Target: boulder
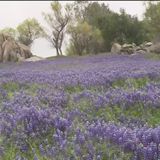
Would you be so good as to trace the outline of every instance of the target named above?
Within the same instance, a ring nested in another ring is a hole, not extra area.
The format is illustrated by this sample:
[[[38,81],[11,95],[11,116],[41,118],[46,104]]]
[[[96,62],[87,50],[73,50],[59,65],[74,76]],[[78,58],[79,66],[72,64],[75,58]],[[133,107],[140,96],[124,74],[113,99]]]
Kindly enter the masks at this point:
[[[133,45],[131,44],[123,44],[122,47],[124,49],[133,48]]]
[[[3,53],[2,46],[0,46],[0,62],[4,61],[3,60]]]
[[[132,43],[132,47],[136,47],[136,44],[134,43]]]
[[[12,61],[17,61],[18,59],[17,58],[17,54],[20,53],[20,49],[17,43],[14,41],[10,39],[9,39],[5,40],[5,41],[2,45],[3,55],[3,59],[2,57],[3,61],[3,62]]]
[[[19,43],[19,46],[21,50],[21,56],[25,58],[29,58],[33,55],[32,54],[29,47],[23,44]]]
[[[15,41],[11,36],[1,33],[0,34],[0,60],[1,62],[14,61],[14,62],[17,61],[24,59],[29,58],[33,55],[32,54],[29,47],[28,47],[23,44],[21,44]]]
[[[111,50],[111,53],[115,53],[116,54],[121,52],[121,48],[122,48],[120,44],[116,43],[113,43]]]
[[[158,53],[159,55],[160,51],[160,41],[159,43],[153,44],[149,47],[148,46],[148,50],[149,52]]]
[[[25,60],[25,57],[23,57],[19,54],[17,54],[18,62],[21,62]]]
[[[25,59],[24,61],[30,62],[41,61],[39,60],[44,60],[45,58],[40,57],[36,56],[32,56],[32,57]]]
[[[160,43],[160,33],[158,34],[154,37],[152,41],[154,43],[152,44]]]
[[[7,39],[4,34],[0,33],[0,62],[4,61],[3,60],[3,50],[2,46],[6,39]]]
[[[152,42],[148,42],[143,45],[146,47],[150,47],[153,43]]]
[[[133,54],[135,51],[136,46],[133,42],[133,44],[123,44],[122,47],[121,52],[127,54]]]
[[[136,53],[140,54],[144,54],[148,52],[146,51],[141,49],[141,50],[136,51]]]
[[[134,52],[133,48],[124,48],[120,51],[123,52],[125,54],[129,54],[129,55],[134,53]]]
[[[139,46],[137,46],[136,48],[135,46],[135,51],[138,51],[143,49]]]

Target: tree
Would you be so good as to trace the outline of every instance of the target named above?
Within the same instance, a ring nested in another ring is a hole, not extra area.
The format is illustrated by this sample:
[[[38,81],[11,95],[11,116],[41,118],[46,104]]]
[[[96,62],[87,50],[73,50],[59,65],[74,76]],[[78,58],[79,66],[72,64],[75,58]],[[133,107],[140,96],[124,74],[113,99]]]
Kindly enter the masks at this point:
[[[108,5],[103,4],[105,3],[100,4],[97,2],[91,2],[93,3],[89,3],[87,7],[85,7],[85,11],[83,11],[85,19],[89,24],[100,28],[101,27],[102,27],[104,21],[102,21],[103,19],[104,18],[109,16],[112,12],[109,8]]]
[[[80,56],[86,54],[94,54],[98,53],[98,52],[100,48],[103,43],[103,39],[100,30],[94,27],[93,27],[86,22],[79,22],[77,25],[73,26],[74,25],[69,26],[68,30],[68,34],[69,32],[71,36],[70,43],[69,49],[68,47],[67,49],[67,54],[72,54],[72,53],[76,54]]]
[[[119,37],[119,39],[117,39],[119,43],[136,43],[138,45],[145,41],[146,39],[147,41],[146,32],[143,21],[139,21],[137,17],[136,16],[132,16],[126,13],[124,9],[121,9],[120,12],[120,14],[118,18],[119,20],[118,19],[119,27],[117,37]],[[124,37],[122,36],[123,34],[124,36]]]
[[[126,13],[124,9],[120,9],[120,13],[117,13],[111,10],[110,9],[108,5],[98,3],[98,2],[77,1],[72,4],[73,19],[72,24],[70,28],[70,31],[68,32],[71,37],[71,41],[70,45],[67,50],[67,52],[76,54],[81,55],[88,53],[94,52],[94,53],[110,51],[113,42],[117,42],[121,44],[128,43],[134,43],[138,45],[147,40],[148,40],[147,33],[147,28],[146,30],[144,21],[139,21],[137,17],[136,16],[132,16]],[[95,37],[98,36],[97,41],[94,37]],[[97,45],[98,43],[102,45]],[[103,44],[102,42],[103,39]]]
[[[112,30],[110,33],[110,26],[115,27],[111,25],[110,24],[110,23],[112,12],[109,8],[107,4],[106,6],[104,3],[101,4],[97,2],[93,2],[89,3],[87,7],[86,7],[84,12],[82,13],[86,14],[84,16],[86,21],[91,25],[97,28],[101,31],[104,41],[104,45],[105,44],[101,50],[103,52],[107,50],[108,50],[109,47],[110,49],[110,44],[111,40],[110,38],[113,33],[114,35],[114,31],[112,34]]]
[[[73,17],[72,17],[74,21],[80,21],[84,22],[86,20],[85,17],[86,19],[85,15],[86,9],[90,3],[91,2],[85,1],[74,1],[74,2],[71,6],[71,7],[73,10]]]
[[[35,39],[36,39],[43,35],[43,30],[39,23],[38,22],[35,18],[31,18],[33,19],[27,19],[20,24],[19,24],[17,28],[18,36],[18,41],[28,46],[32,46],[31,45]]]
[[[64,15],[62,9],[63,9],[60,3],[56,1],[54,2],[52,2],[51,5],[52,13],[46,14],[47,13],[42,13],[44,17],[45,20],[49,26],[51,31],[45,32],[45,38],[50,42],[56,50],[57,56],[62,55],[62,44],[64,39],[65,31],[66,27],[69,22],[70,18],[70,6],[68,5],[67,4],[64,8]]]
[[[144,27],[144,23],[138,20],[138,18],[134,16],[132,16],[126,13],[124,9],[120,9],[120,14],[114,12],[109,9],[109,6],[105,5],[104,3],[100,4],[97,2],[91,2],[85,9],[85,16],[84,16],[87,22],[91,25],[96,27],[101,31],[104,41],[105,45],[104,46],[103,51],[110,51],[112,43],[115,42],[117,42],[121,44],[126,43],[133,43],[139,44],[146,40],[146,31]]]
[[[16,39],[16,30],[15,29],[10,27],[7,27],[5,28],[1,30],[0,29],[0,33],[3,33],[8,35],[15,39]]]
[[[158,33],[159,35],[160,29],[160,20],[159,22],[160,16],[160,2],[149,2],[145,4],[146,8],[144,15],[145,16],[144,21],[144,22],[149,33],[149,35],[147,35],[151,38],[150,39],[154,38]]]

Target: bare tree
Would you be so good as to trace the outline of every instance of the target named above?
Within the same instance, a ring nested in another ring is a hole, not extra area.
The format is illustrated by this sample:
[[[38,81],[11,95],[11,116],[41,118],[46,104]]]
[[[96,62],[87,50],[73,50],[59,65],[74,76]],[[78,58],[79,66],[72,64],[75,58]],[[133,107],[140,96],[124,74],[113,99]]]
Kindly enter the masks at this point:
[[[59,2],[55,1],[56,2],[52,2],[51,5],[52,13],[46,14],[47,13],[43,13],[44,18],[47,23],[49,26],[51,30],[51,33],[49,33],[45,32],[45,37],[50,43],[51,41],[52,46],[55,47],[57,55],[57,56],[62,55],[63,55],[62,50],[62,44],[64,39],[65,29],[67,25],[68,24],[71,17],[70,16],[70,9],[68,5],[66,5],[63,9]]]

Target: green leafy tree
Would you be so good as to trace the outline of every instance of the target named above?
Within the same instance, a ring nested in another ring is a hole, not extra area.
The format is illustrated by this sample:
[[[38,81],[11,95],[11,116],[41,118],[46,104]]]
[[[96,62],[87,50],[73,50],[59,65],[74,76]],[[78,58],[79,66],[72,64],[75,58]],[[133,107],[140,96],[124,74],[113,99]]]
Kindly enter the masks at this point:
[[[105,3],[100,4],[97,2],[91,2],[93,3],[89,3],[87,7],[85,7],[85,11],[83,11],[85,19],[89,24],[100,28],[101,27],[102,27],[105,22],[103,19],[109,16],[112,12],[109,8],[109,6],[104,4]]]
[[[59,2],[55,1],[56,2],[52,2],[51,5],[52,13],[47,13],[49,14],[43,13],[44,18],[50,28],[50,31],[45,31],[45,37],[52,45],[56,50],[57,56],[62,55],[62,44],[64,39],[66,28],[67,24],[68,25],[70,18],[70,7],[71,6],[67,5],[63,8]],[[61,11],[63,10],[64,12]]]
[[[134,16],[132,16],[126,13],[124,9],[122,9],[120,10],[120,14],[114,12],[110,10],[108,5],[106,5],[103,3],[101,4],[97,2],[92,2],[85,8],[84,15],[86,21],[91,25],[96,27],[101,31],[104,41],[105,45],[104,46],[103,51],[109,51],[113,42],[118,42],[122,44],[125,43],[130,43],[135,42],[133,43],[139,44],[146,40],[146,31],[144,27],[144,23],[138,20],[138,18]]]
[[[0,33],[3,33],[8,35],[15,39],[16,39],[16,30],[15,29],[10,27],[7,27],[5,28],[1,30],[0,29]]]
[[[72,10],[73,20],[71,24],[70,30],[68,33],[71,37],[71,42],[69,48],[66,50],[70,53],[74,53],[80,55],[86,54],[87,53],[91,53],[91,49],[94,53],[110,51],[113,42],[117,42],[121,44],[128,43],[134,43],[138,45],[147,40],[148,40],[147,31],[146,27],[145,26],[145,21],[140,21],[136,16],[132,16],[126,13],[124,9],[120,9],[120,13],[116,13],[111,10],[110,10],[109,6],[104,4],[104,3],[82,1],[77,1],[72,4]],[[101,42],[100,44],[102,45],[97,45],[97,44],[102,41],[99,39],[103,39],[103,46]],[[90,37],[94,37],[99,36],[97,40]],[[96,48],[95,50],[95,46],[97,46]],[[97,31],[94,30],[96,29]],[[90,36],[93,35],[95,36]]]
[[[113,37],[115,33],[113,30],[115,25],[113,25],[113,20],[111,23],[112,18],[111,16],[113,15],[111,10],[109,9],[108,5],[106,5],[103,3],[101,4],[97,2],[91,2],[93,3],[89,3],[89,4],[85,9],[85,14],[84,16],[87,22],[91,25],[97,28],[101,31],[104,40],[104,44],[105,44],[103,48],[101,48],[101,51],[105,51],[110,47],[111,37]]]
[[[39,37],[43,36],[43,30],[39,23],[38,22],[35,18],[31,18],[33,19],[27,19],[20,24],[18,25],[17,29],[18,37],[17,37],[20,42],[28,46],[32,46],[31,45],[35,39],[39,38]]]
[[[144,21],[146,28],[147,29],[149,38],[152,39],[156,36],[158,35],[159,37],[160,35],[159,36],[160,30],[160,20],[159,22],[160,16],[160,2],[153,2],[149,1],[151,2],[146,2],[145,5],[146,9],[144,15],[145,19],[144,17]]]
[[[119,25],[117,33],[120,33],[115,36],[119,37],[119,40],[117,37],[117,41],[121,43],[136,43],[137,45],[141,44],[144,40],[146,40],[147,36],[146,38],[146,32],[143,21],[139,21],[137,17],[136,16],[132,16],[126,13],[124,9],[121,9],[120,11],[120,15],[118,17],[118,21]]]
[[[86,9],[90,3],[89,1],[74,1],[74,2],[71,6],[71,7],[73,11],[73,17],[75,22],[75,18],[77,21],[82,21],[82,22],[86,20],[85,17],[86,19],[85,11],[86,13]]]
[[[76,54],[80,56],[86,54],[96,54],[99,50],[103,44],[103,39],[100,30],[94,27],[93,27],[86,22],[79,22],[77,25],[73,26],[74,25],[69,26],[68,30],[68,34],[69,32],[71,36],[70,41],[70,45],[68,49],[67,47],[67,54]]]

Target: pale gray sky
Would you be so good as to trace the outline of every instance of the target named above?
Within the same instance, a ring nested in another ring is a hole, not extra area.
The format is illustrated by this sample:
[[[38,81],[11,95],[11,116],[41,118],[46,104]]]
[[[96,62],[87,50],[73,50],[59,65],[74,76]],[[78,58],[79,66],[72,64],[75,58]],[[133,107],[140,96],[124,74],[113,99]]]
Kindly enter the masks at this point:
[[[12,27],[14,28],[25,19],[34,17],[35,18],[43,25],[45,24],[44,20],[42,16],[42,12],[50,12],[50,5],[51,1],[0,1],[0,29],[4,28],[5,27]],[[126,12],[132,15],[137,15],[139,19],[142,19],[145,8],[143,5],[143,1],[100,1],[99,3],[105,2],[103,3],[109,4],[109,8],[118,13],[120,8],[125,8]],[[39,56],[46,57],[55,55],[55,50],[51,48],[50,44],[45,40],[43,39],[37,39],[34,43],[32,47],[32,52],[37,55]],[[73,3],[70,1],[59,1],[63,4],[68,3]]]

